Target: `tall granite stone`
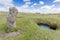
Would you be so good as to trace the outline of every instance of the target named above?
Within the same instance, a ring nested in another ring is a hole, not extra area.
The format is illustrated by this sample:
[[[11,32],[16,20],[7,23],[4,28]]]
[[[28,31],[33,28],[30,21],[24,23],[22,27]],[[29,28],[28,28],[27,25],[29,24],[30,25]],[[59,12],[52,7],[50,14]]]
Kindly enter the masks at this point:
[[[8,13],[6,20],[7,18],[7,24],[8,28],[11,28],[16,27],[16,19],[18,12],[18,10],[14,7],[10,7],[9,10],[9,15]]]

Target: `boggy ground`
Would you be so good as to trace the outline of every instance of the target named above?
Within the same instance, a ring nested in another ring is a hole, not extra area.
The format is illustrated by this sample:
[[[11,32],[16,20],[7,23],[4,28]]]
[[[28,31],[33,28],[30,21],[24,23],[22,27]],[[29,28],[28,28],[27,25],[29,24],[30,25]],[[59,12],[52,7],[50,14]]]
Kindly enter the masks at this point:
[[[21,30],[19,29],[24,30],[22,34],[17,35],[14,37],[6,37],[8,38],[2,37],[0,35],[0,40],[60,40],[60,14],[34,14],[22,13],[18,13],[17,19],[16,23],[17,21],[17,25],[16,28],[8,29],[6,23],[6,17],[7,13],[3,12],[4,13],[0,13],[0,34],[13,32],[16,31]],[[38,23],[42,23],[50,26],[53,28],[56,28],[56,30],[51,30],[40,28],[38,25]]]

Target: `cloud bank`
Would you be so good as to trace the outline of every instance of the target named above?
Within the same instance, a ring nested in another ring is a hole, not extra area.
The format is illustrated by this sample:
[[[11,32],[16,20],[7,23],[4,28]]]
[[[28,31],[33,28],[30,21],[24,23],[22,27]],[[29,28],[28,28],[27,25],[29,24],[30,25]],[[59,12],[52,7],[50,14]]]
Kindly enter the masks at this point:
[[[55,4],[49,5],[44,5],[45,3],[44,1],[40,1],[39,4],[35,3],[31,6],[33,6],[32,8],[34,9],[29,9],[30,6],[29,5],[33,3],[29,1],[31,0],[22,0],[26,3],[24,5],[20,6],[19,7],[15,6],[19,11],[19,12],[23,12],[36,13],[60,13],[60,6],[59,8],[55,7]],[[8,11],[9,9],[9,7],[14,7],[13,0],[0,0],[0,5],[3,5],[1,6],[0,7],[0,11]],[[42,6],[39,8],[35,9],[34,6],[36,5],[42,5],[44,6]],[[53,3],[58,2],[60,2],[60,0],[54,0]]]

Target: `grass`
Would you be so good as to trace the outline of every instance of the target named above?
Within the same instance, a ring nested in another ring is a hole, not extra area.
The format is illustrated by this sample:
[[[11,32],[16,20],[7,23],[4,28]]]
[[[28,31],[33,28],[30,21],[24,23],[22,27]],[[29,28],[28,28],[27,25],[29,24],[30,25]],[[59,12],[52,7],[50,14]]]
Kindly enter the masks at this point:
[[[0,34],[7,32],[10,32],[15,31],[20,29],[24,30],[24,33],[16,36],[14,37],[7,37],[9,38],[0,37],[0,40],[60,40],[60,14],[34,14],[22,13],[18,13],[17,20],[16,19],[17,23],[17,24],[16,28],[10,29],[7,28],[6,17],[7,13],[1,13],[0,16]],[[57,27],[57,30],[50,30],[41,28],[36,24],[38,23],[42,23],[50,25],[52,27]]]

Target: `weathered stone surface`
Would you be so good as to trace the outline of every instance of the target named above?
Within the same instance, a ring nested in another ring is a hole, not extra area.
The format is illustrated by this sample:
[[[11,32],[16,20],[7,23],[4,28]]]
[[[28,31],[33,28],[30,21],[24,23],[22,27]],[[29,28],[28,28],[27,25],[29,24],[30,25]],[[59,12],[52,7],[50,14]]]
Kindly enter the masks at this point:
[[[16,27],[16,19],[18,11],[15,7],[10,7],[9,10],[9,14],[7,16],[7,24],[8,28]]]

